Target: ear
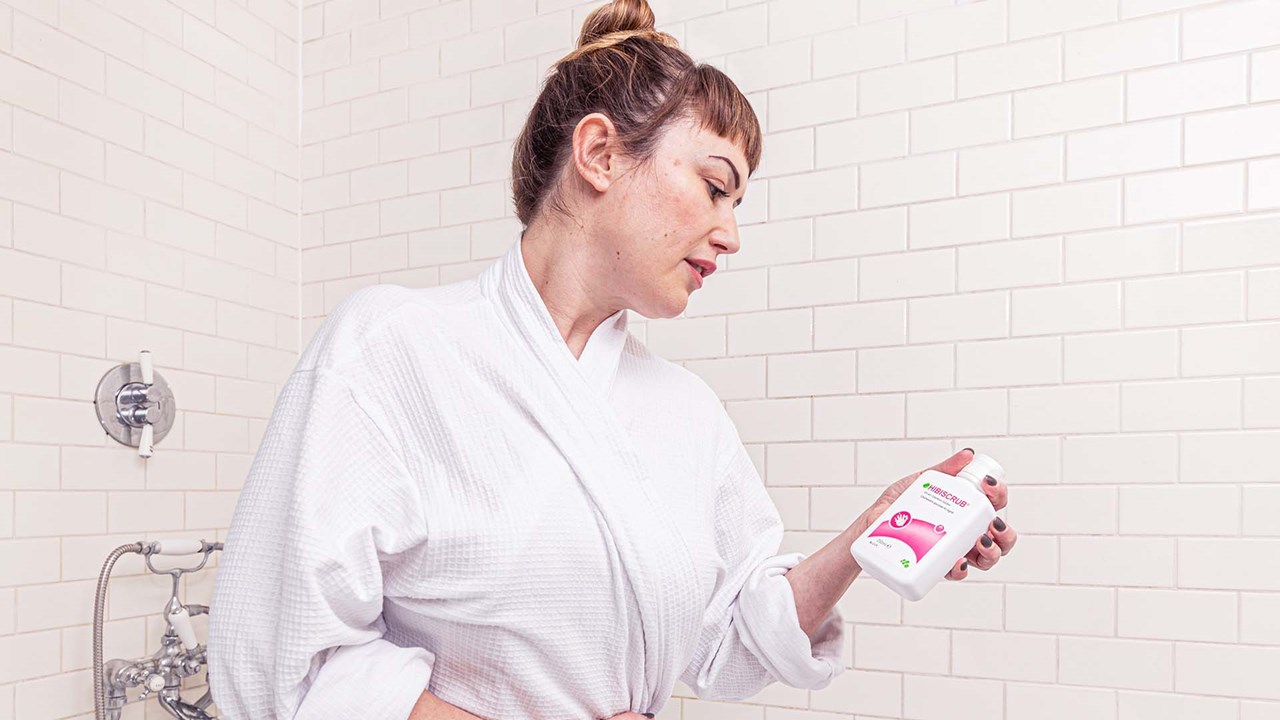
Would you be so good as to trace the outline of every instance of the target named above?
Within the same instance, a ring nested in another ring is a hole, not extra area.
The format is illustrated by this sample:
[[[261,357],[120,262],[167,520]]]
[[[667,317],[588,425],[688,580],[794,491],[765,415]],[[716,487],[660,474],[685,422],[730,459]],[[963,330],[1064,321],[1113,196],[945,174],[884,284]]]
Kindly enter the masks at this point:
[[[618,163],[616,126],[606,115],[597,112],[588,114],[581,119],[575,128],[572,140],[572,162],[578,174],[589,184],[599,192],[604,192],[616,178]]]

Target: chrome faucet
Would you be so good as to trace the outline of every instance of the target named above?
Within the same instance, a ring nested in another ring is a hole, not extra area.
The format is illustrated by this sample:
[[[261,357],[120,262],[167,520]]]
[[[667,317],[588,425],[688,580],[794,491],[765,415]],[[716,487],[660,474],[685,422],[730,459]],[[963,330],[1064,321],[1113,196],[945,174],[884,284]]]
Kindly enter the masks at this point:
[[[190,617],[210,612],[208,606],[196,604],[184,605],[179,598],[179,582],[181,575],[202,569],[213,551],[222,549],[223,543],[198,540],[162,540],[121,545],[110,553],[99,576],[94,609],[93,642],[95,720],[119,720],[127,701],[127,688],[142,686],[138,701],[154,693],[160,706],[172,716],[181,720],[217,720],[205,710],[212,702],[211,689],[207,688],[203,696],[193,703],[184,702],[180,696],[182,679],[197,674],[206,663],[206,648],[198,642]],[[172,593],[163,610],[167,628],[161,639],[161,648],[148,657],[133,659],[114,659],[104,662],[102,655],[103,616],[109,576],[115,563],[125,553],[143,554],[146,565],[152,572],[172,576]],[[152,565],[151,555],[183,555],[199,554],[203,557],[196,567],[161,570]]]

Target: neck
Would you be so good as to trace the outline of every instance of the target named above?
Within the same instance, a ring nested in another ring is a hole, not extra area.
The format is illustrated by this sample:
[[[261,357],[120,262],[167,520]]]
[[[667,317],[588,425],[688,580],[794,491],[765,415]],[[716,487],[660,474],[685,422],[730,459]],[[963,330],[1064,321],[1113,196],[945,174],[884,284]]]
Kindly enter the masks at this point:
[[[594,262],[590,254],[591,240],[581,228],[564,224],[552,225],[540,218],[529,226],[518,240],[526,269],[560,333],[575,358],[579,358],[589,338],[600,323],[621,309],[602,299],[600,269],[604,266]]]

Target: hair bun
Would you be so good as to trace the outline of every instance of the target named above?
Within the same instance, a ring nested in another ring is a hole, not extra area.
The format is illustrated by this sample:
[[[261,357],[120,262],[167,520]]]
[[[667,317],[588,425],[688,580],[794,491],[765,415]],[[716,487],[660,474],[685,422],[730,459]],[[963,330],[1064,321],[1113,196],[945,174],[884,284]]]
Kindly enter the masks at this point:
[[[584,47],[611,33],[637,33],[655,30],[655,15],[646,0],[614,0],[609,3],[593,10],[584,21],[578,40],[578,48]]]

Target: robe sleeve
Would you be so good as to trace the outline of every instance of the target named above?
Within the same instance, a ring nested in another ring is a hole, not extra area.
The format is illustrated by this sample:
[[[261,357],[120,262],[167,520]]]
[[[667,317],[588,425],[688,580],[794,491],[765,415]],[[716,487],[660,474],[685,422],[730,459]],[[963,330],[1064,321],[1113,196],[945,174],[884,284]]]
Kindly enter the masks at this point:
[[[406,720],[431,677],[435,656],[421,647],[402,647],[384,638],[386,627],[382,617],[384,579],[399,566],[396,556],[427,540],[422,499],[400,456],[337,370],[296,369],[282,389],[239,498],[215,580],[209,628],[209,683],[221,717],[231,720]]]
[[[843,618],[836,607],[823,619],[811,640],[800,627],[794,596],[785,574],[807,556],[801,553],[778,554],[783,534],[782,521],[730,419],[720,407],[721,444],[715,503],[715,532],[717,551],[725,565],[705,614],[697,651],[680,679],[702,700],[747,700],[775,681],[802,689],[822,689],[844,670],[842,652],[844,632]]]

